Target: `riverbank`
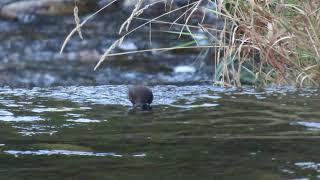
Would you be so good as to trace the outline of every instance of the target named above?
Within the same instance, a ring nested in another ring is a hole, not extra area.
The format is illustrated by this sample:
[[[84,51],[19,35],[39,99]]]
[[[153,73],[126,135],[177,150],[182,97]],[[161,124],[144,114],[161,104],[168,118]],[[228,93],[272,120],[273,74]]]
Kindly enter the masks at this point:
[[[1,10],[0,23],[0,85],[7,85],[15,87],[20,87],[70,85],[132,84],[142,82],[146,84],[171,84],[178,83],[191,84],[212,80],[212,72],[199,69],[194,64],[199,51],[195,50],[183,52],[149,52],[109,58],[96,72],[92,69],[107,48],[119,37],[118,32],[122,22],[129,16],[133,6],[127,3],[111,6],[96,16],[83,27],[83,40],[76,36],[72,37],[64,52],[60,55],[59,51],[65,38],[75,25],[73,14],[74,5],[72,0],[68,1],[55,0],[64,4],[45,4],[40,5],[31,0],[19,1],[8,0],[0,3]],[[115,50],[119,52],[142,49],[149,44],[149,28],[143,28],[133,36],[129,37]],[[156,30],[152,37],[152,47],[164,47],[165,45],[178,43],[177,36],[159,32],[160,26],[155,24]],[[78,4],[81,20],[93,13],[108,1],[83,1],[84,5]],[[25,9],[20,3],[29,3],[28,7],[33,10]],[[44,13],[44,8],[50,8],[50,12]],[[10,9],[11,15],[3,15]],[[86,2],[91,4],[87,7],[83,7]],[[161,12],[160,8],[158,12],[153,12],[154,15]],[[135,24],[139,24],[143,21],[136,21]],[[36,2],[48,2],[45,0]]]
[[[119,1],[104,10],[89,21],[82,27],[83,41],[76,35],[72,36],[62,54],[58,53],[66,37],[75,26],[73,12],[74,2],[57,0],[51,1],[44,0],[38,1],[27,0],[21,1],[7,0],[0,3],[0,61],[2,65],[0,69],[0,85],[20,86],[90,85],[143,83],[148,84],[191,84],[203,82],[215,83],[225,86],[241,86],[245,85],[264,86],[271,85],[318,86],[320,81],[319,64],[320,55],[318,51],[320,44],[318,29],[320,29],[318,21],[319,14],[317,2],[310,2],[290,1],[285,3],[279,2],[266,3],[229,1],[216,4],[210,1],[192,1],[188,4],[181,1],[174,1],[173,5],[159,2],[154,4],[143,3],[136,9],[142,12],[134,11],[135,5],[140,1]],[[96,0],[94,1],[82,1],[78,5],[80,12],[80,19],[83,20],[100,8],[111,2],[107,0]],[[129,23],[128,30],[124,27],[122,33],[118,33],[121,26],[127,19]],[[100,60],[101,65],[96,71],[92,70]],[[126,33],[141,25],[141,27],[126,35]],[[110,52],[106,54],[109,47],[115,47]],[[116,56],[118,52],[125,55]],[[109,57],[101,59],[104,55]]]
[[[163,16],[170,14],[174,14],[178,9],[182,11],[180,16],[174,21],[167,22],[172,24],[172,26],[181,25],[177,30],[169,30],[170,33],[191,37],[194,40],[188,44],[182,44],[173,48],[167,45],[167,48],[175,49],[188,48],[209,48],[215,52],[211,59],[214,63],[213,70],[214,74],[213,78],[213,82],[226,86],[235,86],[239,87],[244,84],[248,84],[258,86],[265,86],[270,84],[281,85],[312,86],[319,86],[320,82],[320,68],[319,64],[320,56],[320,39],[319,32],[320,26],[319,21],[320,13],[319,11],[320,3],[316,1],[274,1],[270,2],[242,1],[235,0],[218,2],[195,0],[176,9],[172,9],[154,18],[149,18],[151,22],[155,22]],[[217,23],[215,19],[223,20],[223,28],[218,28]],[[132,17],[136,17],[140,15],[133,10]],[[127,36],[125,35],[114,42],[116,43]],[[111,56],[116,55],[109,52],[104,56]],[[141,5],[138,9],[143,10],[145,6]],[[100,62],[103,62],[105,58],[101,58]],[[132,22],[129,17],[128,22]],[[178,20],[182,20],[180,25]],[[202,40],[206,40],[205,44]]]

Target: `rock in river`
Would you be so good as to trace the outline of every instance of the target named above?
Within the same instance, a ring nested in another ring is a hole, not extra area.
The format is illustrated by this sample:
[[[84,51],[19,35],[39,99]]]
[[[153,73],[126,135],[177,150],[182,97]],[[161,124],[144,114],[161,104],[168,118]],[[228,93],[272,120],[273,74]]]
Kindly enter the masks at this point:
[[[60,16],[73,14],[74,2],[73,0],[31,0],[27,1],[23,1],[13,2],[7,4],[2,7],[0,13],[0,17],[5,19],[18,20],[24,22],[32,21],[36,16]],[[97,7],[97,2],[90,0],[82,0],[77,2],[79,9],[83,11],[87,11],[92,10],[92,7]]]

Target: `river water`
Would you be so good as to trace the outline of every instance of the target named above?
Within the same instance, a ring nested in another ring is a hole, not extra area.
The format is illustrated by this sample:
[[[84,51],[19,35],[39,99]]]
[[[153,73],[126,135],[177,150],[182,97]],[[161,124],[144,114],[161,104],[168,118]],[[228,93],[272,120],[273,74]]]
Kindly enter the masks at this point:
[[[320,132],[319,91],[315,89],[298,89],[291,87],[256,89],[249,88],[237,89],[228,89],[209,85],[191,86],[152,86],[155,97],[152,112],[142,112],[132,110],[126,96],[127,87],[121,86],[63,87],[23,89],[12,89],[5,87],[0,89],[0,179],[131,179],[182,179],[186,180],[205,179],[320,179]]]

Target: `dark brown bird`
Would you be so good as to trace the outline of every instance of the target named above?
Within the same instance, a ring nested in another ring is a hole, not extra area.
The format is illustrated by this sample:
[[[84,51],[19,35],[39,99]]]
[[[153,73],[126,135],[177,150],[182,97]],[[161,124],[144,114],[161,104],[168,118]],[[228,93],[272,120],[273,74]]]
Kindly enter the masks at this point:
[[[132,104],[134,108],[140,108],[143,110],[150,110],[153,108],[149,105],[152,103],[153,99],[153,94],[151,89],[145,86],[137,85],[131,85],[127,88],[129,89],[128,93],[128,97]]]

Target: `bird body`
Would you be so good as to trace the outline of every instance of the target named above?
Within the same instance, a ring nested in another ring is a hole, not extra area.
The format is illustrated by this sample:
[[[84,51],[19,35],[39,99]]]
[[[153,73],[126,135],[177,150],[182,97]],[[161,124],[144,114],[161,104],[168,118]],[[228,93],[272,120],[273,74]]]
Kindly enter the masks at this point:
[[[153,99],[153,94],[151,89],[145,86],[139,85],[130,85],[128,88],[128,97],[135,109],[136,108],[140,108],[143,110],[149,110],[153,108],[149,105],[152,103]]]

